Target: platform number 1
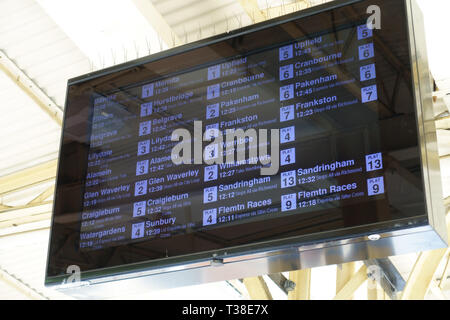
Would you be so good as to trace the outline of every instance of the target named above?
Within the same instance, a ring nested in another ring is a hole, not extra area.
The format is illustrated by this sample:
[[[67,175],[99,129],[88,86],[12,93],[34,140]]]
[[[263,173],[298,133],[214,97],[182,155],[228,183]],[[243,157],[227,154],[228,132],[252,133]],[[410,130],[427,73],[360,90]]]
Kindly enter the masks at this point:
[[[220,84],[215,84],[217,85],[212,85],[207,87],[207,100],[214,99],[220,96]]]
[[[152,102],[147,103],[141,104],[140,117],[144,117],[148,116],[152,114]]]
[[[145,98],[153,96],[154,92],[154,84],[150,84],[148,85],[144,85],[142,88],[142,93],[141,97],[144,98]]]
[[[220,77],[221,70],[221,66],[220,65],[216,65],[208,68],[208,80],[212,80],[216,79]]]

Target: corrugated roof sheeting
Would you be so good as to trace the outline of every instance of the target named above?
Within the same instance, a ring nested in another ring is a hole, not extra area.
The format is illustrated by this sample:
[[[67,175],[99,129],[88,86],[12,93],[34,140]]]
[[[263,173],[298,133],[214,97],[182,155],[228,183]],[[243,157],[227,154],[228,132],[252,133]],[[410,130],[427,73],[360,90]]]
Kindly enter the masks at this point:
[[[90,67],[89,61],[57,25],[34,0],[9,0],[0,2],[0,48],[31,78],[61,107],[64,105],[66,83],[68,79],[89,71]]]
[[[28,287],[43,298],[54,299],[62,299],[67,297],[53,290],[45,289],[44,282],[47,254],[47,248],[49,233],[49,229],[5,237],[0,237],[0,262],[1,268],[7,270],[9,274]],[[2,295],[6,296],[6,300],[9,296],[13,299],[29,298],[21,292],[21,296],[16,296],[16,290],[9,284],[4,291],[0,289],[0,301]]]
[[[210,0],[206,1],[198,0],[186,0],[181,2],[178,0],[152,0],[154,5],[181,40],[185,42],[191,42],[217,34],[223,33],[237,28],[246,26],[252,23],[250,18],[245,12],[237,0]]]
[[[13,81],[2,72],[0,72],[0,86],[2,89],[0,92],[0,111],[1,115],[0,120],[0,176],[4,176],[13,172],[56,158],[59,146],[60,132],[60,128],[26,95],[21,90]]]
[[[36,2],[32,0],[24,0],[18,1],[8,0],[0,2],[0,47],[15,64],[20,69],[24,72],[57,104],[62,108],[64,103],[67,79],[89,71],[89,62],[71,41]],[[60,134],[60,127],[56,124],[9,78],[1,71],[0,76],[0,138],[0,177],[19,170],[56,158],[59,146]]]

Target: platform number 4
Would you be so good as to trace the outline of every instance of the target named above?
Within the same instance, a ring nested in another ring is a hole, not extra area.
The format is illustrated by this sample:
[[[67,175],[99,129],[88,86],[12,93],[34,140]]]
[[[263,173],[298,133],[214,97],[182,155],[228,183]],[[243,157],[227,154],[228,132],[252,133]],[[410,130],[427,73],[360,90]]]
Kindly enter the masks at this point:
[[[132,224],[132,231],[131,238],[134,239],[142,238],[144,235],[144,230],[145,224],[143,221],[142,223]]]
[[[205,210],[203,212],[203,226],[216,224],[217,222],[217,209],[215,208],[207,210]]]
[[[295,141],[295,126],[290,126],[292,127],[282,128],[280,131],[280,143],[286,143]]]
[[[291,149],[282,150],[281,153],[281,164],[282,166],[291,164],[295,163],[295,148],[291,148]]]

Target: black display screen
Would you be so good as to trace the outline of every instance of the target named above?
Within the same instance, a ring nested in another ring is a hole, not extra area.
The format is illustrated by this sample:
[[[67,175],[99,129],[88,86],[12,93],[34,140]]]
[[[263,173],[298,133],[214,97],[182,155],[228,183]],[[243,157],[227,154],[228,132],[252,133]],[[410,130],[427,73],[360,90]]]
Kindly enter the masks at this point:
[[[339,0],[334,8],[297,18],[293,15],[136,61],[130,64],[69,82],[49,257],[48,277],[64,275],[68,266],[75,264],[84,272],[145,262],[151,267],[200,259],[218,254],[269,248],[273,245],[330,239],[335,235],[354,236],[353,228],[362,227],[367,232],[402,224],[405,220],[426,216],[422,182],[405,6],[404,1],[376,1],[372,0],[343,5]],[[366,24],[370,4],[381,7],[381,29],[369,29]]]

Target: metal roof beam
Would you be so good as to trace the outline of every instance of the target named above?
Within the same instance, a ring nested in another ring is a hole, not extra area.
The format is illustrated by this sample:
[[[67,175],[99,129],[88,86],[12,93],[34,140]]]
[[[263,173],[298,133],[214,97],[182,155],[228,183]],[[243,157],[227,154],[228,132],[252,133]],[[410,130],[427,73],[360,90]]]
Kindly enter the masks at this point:
[[[56,176],[57,160],[52,160],[20,171],[6,176],[0,177],[0,195],[8,193],[22,189],[25,187],[49,181],[50,180],[55,179]]]
[[[165,19],[159,12],[156,8],[151,1],[134,0],[132,1],[137,8],[146,19],[151,26],[155,29],[161,39],[166,43],[168,47],[174,47],[178,44],[181,44],[182,42]]]
[[[23,71],[0,49],[0,69],[27,95],[55,122],[60,126],[62,125],[63,112],[61,107],[60,107]]]
[[[423,300],[425,297],[431,285],[432,285],[433,277],[437,269],[445,255],[447,249],[444,248],[420,253],[420,254],[411,272],[401,297],[402,300]]]
[[[348,262],[350,263],[341,264],[337,265],[336,270],[336,294],[343,288],[348,281],[352,278],[355,273],[356,263],[354,262]],[[350,300],[354,297],[351,295],[347,298]]]
[[[50,228],[50,223],[51,223],[50,219],[45,219],[47,220],[38,221],[25,224],[23,224],[15,226],[3,228],[0,229],[0,239],[3,238],[13,235],[23,234],[26,233],[45,230],[49,230]]]
[[[262,276],[258,276],[258,277],[247,278],[243,279],[243,282],[248,291],[249,295],[252,300],[272,300],[272,296],[265,281]]]
[[[258,23],[267,20],[267,17],[259,7],[257,3],[257,0],[239,0],[239,2],[241,6],[253,22],[254,23]]]
[[[447,261],[445,265],[444,270],[442,274],[441,278],[438,285],[439,289],[443,290],[444,288],[444,286],[447,280],[447,275],[449,274],[450,270],[450,253],[447,254],[448,257],[447,258],[446,257]]]
[[[304,269],[300,270],[289,272],[289,277],[290,281],[294,282],[295,286],[294,290],[288,292],[288,300],[311,300],[311,269]]]
[[[295,282],[288,279],[281,273],[270,273],[272,274],[268,274],[268,276],[272,281],[272,282],[280,288],[286,295],[290,292],[294,290],[296,286]]]
[[[12,275],[2,268],[0,266],[0,279],[4,282],[29,298],[33,300],[48,300],[48,298],[31,287],[27,284],[25,283],[21,280]]]
[[[307,0],[299,0],[295,2],[287,4],[283,4],[279,6],[276,6],[272,7],[262,10],[263,15],[267,17],[269,19],[283,15],[284,15],[309,8],[311,5],[309,1]]]
[[[35,198],[28,203],[28,205],[33,205],[42,203],[48,198],[52,195],[54,194],[55,189],[55,185],[52,185],[49,187],[40,194]]]
[[[51,209],[47,211],[49,212],[30,215],[28,215],[5,221],[0,221],[0,229],[20,226],[33,223],[46,221],[51,219],[52,216]]]
[[[355,292],[364,282],[368,280],[367,273],[367,268],[364,264],[342,287],[337,293],[335,297],[334,296],[334,300],[347,300],[352,298]]]
[[[23,211],[23,215],[22,213],[21,216],[26,216],[30,215],[30,214],[26,212],[30,210],[26,210],[29,209],[34,208],[34,210],[38,210],[39,207],[44,207],[43,212],[48,212],[48,211],[47,207],[50,206],[50,212],[51,210],[51,205],[54,201],[47,201],[39,203],[29,204],[28,204],[20,206],[14,206],[6,208],[1,209],[0,212],[0,222],[3,221],[11,219],[18,216],[20,211]],[[34,215],[37,212],[33,212]]]
[[[0,210],[0,229],[12,227],[16,227],[24,224],[46,220],[51,218],[52,206],[53,201],[47,201],[37,204],[29,204],[22,206],[18,206]]]
[[[250,298],[249,296],[246,288],[241,279],[234,279],[233,280],[229,280],[225,282],[232,287],[244,300],[249,300]]]
[[[269,7],[265,9],[260,9],[258,5],[257,0],[238,0],[244,10],[254,23],[258,23],[272,18],[291,13],[297,11],[305,9],[311,6],[309,0],[298,0],[293,3],[284,4],[277,6]]]

